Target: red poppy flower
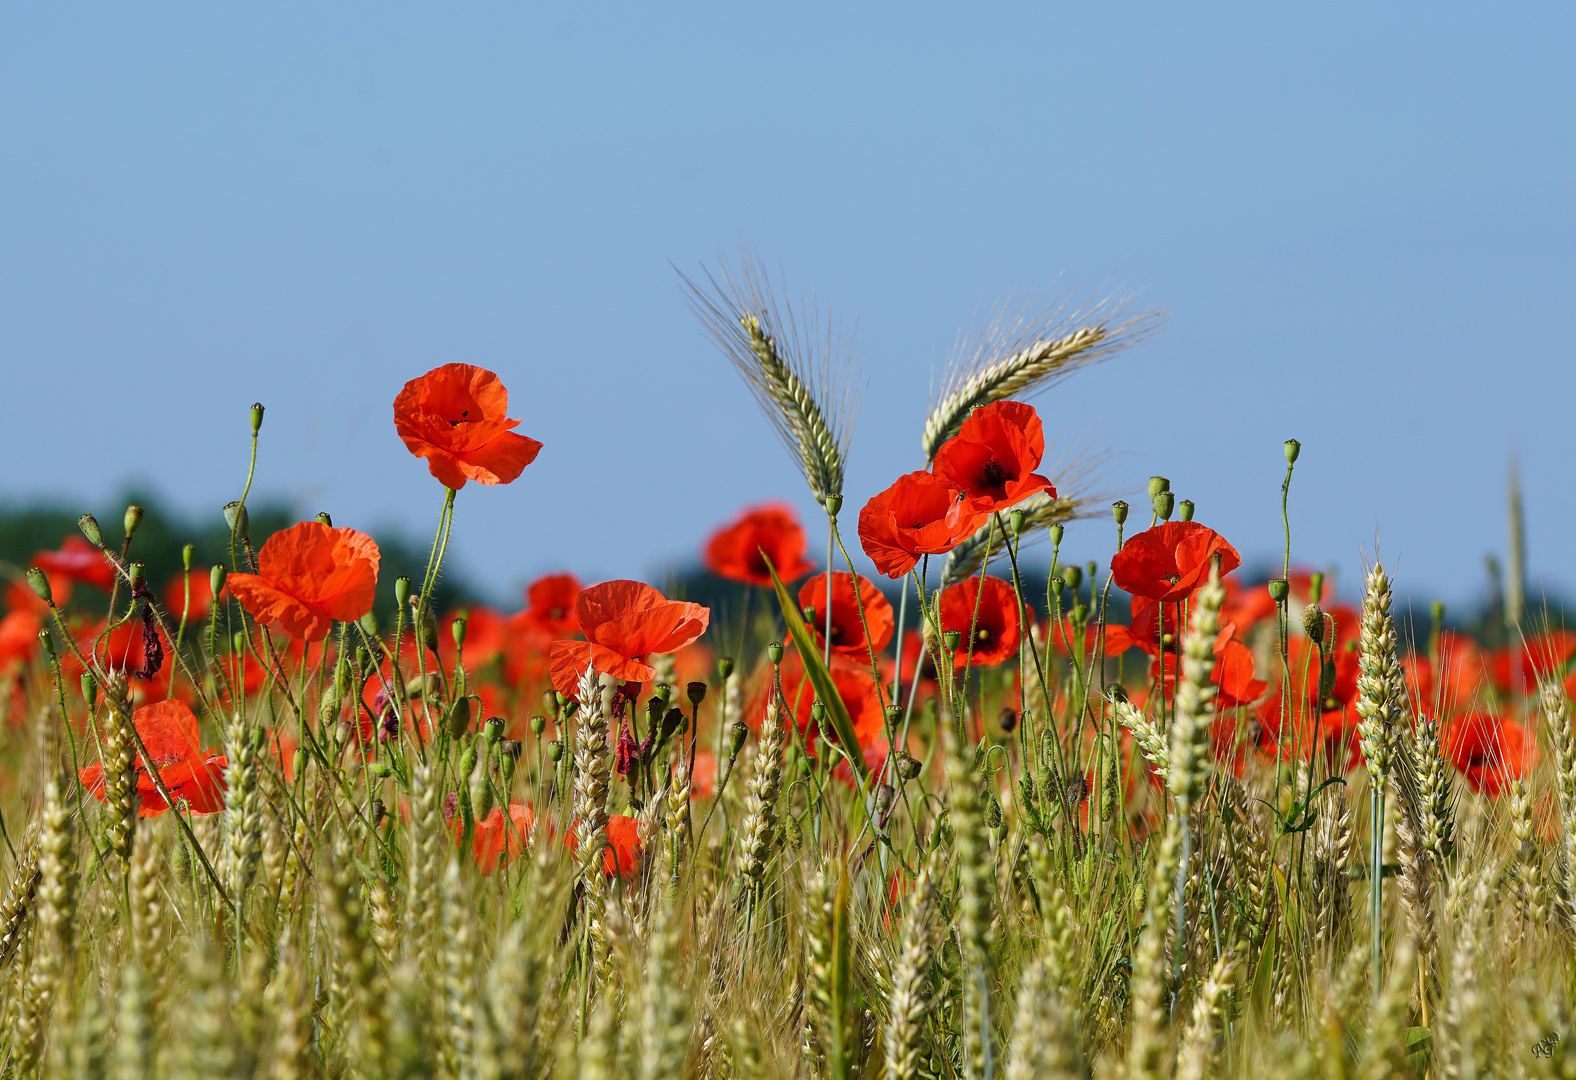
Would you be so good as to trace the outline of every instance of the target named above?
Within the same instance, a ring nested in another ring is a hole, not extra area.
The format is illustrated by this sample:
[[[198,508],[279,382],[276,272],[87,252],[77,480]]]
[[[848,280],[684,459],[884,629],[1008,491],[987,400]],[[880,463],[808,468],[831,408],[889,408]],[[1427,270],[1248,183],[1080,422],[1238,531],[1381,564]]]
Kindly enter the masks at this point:
[[[1557,629],[1529,637],[1516,648],[1497,650],[1490,659],[1490,672],[1495,685],[1506,691],[1517,690],[1525,694],[1535,690],[1540,680],[1554,676],[1562,676],[1570,659],[1576,652],[1576,631]]]
[[[880,692],[870,672],[835,656],[830,671],[835,686],[852,722],[854,730],[868,761],[871,751],[885,743],[885,721]],[[802,661],[795,650],[788,650],[779,668],[783,698],[792,711],[795,724],[812,756],[817,752],[816,737],[819,733],[812,716],[812,707],[817,696],[813,685],[805,675]],[[768,665],[760,672],[745,709],[748,724],[758,731],[766,719],[772,671]]]
[[[652,678],[655,670],[644,661],[650,653],[670,653],[700,638],[709,623],[709,608],[693,603],[667,600],[658,590],[638,581],[614,580],[582,590],[576,601],[576,616],[587,641],[555,641],[549,653],[553,687],[567,696],[576,694],[580,676],[588,667],[622,681],[644,682]]]
[[[1318,752],[1332,773],[1343,775],[1361,764],[1357,718],[1351,705],[1315,714],[1294,711],[1294,722],[1285,718],[1280,694],[1274,693],[1264,699],[1255,711],[1258,749],[1266,755],[1291,760],[1294,756],[1303,761],[1311,761]]]
[[[1466,708],[1490,685],[1489,662],[1476,642],[1462,634],[1449,630],[1441,632],[1439,644],[1439,662],[1436,667],[1425,654],[1410,654],[1402,660],[1402,665],[1413,699],[1424,707],[1446,714]]]
[[[186,803],[192,815],[207,815],[219,812],[224,804],[226,757],[214,750],[200,751],[198,722],[191,709],[182,701],[166,700],[135,710],[133,723],[168,790],[173,797]],[[136,767],[136,787],[140,802],[138,817],[153,817],[162,814],[169,806],[159,791],[145,761],[139,755]],[[106,801],[102,764],[92,764],[80,770],[79,780],[95,798]]]
[[[100,550],[80,536],[69,536],[58,551],[42,551],[35,554],[32,565],[75,582],[90,585],[109,593],[116,578],[115,568]]]
[[[932,466],[937,477],[963,493],[969,509],[982,514],[1007,508],[1043,490],[1052,498],[1057,494],[1049,479],[1034,472],[1044,455],[1044,438],[1041,422],[1034,407],[1020,402],[1002,400],[974,410],[955,435],[941,447]]]
[[[1472,789],[1490,797],[1497,797],[1511,781],[1525,776],[1536,762],[1537,752],[1534,738],[1523,725],[1494,714],[1470,713],[1449,722],[1441,733],[1441,748]]]
[[[42,625],[42,618],[36,613],[29,610],[9,611],[0,621],[0,672],[17,663],[24,663],[36,653],[39,647],[38,635]]]
[[[942,591],[939,602],[942,631],[957,630],[960,634],[960,643],[954,659],[955,668],[960,671],[971,662],[975,666],[988,666],[1001,663],[1015,656],[1021,640],[1021,625],[1017,599],[1009,582],[990,576],[983,578],[971,577]],[[970,657],[969,635],[971,626],[975,628],[975,637]]]
[[[380,558],[376,543],[367,535],[348,528],[333,528],[316,521],[301,522],[270,536],[258,554],[259,573],[235,573],[228,576],[228,587],[245,609],[261,622],[279,623],[289,635],[312,642],[326,637],[335,621],[355,621],[372,609]]]
[[[534,824],[534,809],[528,804],[510,803],[506,819],[502,807],[494,807],[487,816],[475,821],[472,846],[473,854],[481,874],[485,876],[491,875],[501,863],[506,865],[521,854],[529,842]],[[457,817],[453,824],[457,841],[463,837],[463,822]]]
[[[733,522],[714,533],[707,542],[704,557],[707,568],[719,577],[748,584],[770,587],[773,583],[765,561],[768,557],[784,583],[793,582],[813,570],[815,565],[805,558],[807,539],[791,507],[783,502],[749,508]]]
[[[493,608],[477,605],[445,615],[440,626],[438,636],[439,656],[446,667],[452,669],[457,657],[453,636],[453,624],[462,613],[466,619],[466,632],[463,652],[467,668],[474,672],[504,652],[507,635],[504,617]]]
[[[866,639],[866,624],[875,653],[879,653],[890,642],[895,628],[892,607],[883,594],[866,578],[839,571],[832,574],[831,607],[831,648],[833,653],[853,657],[865,663],[871,662],[872,655]],[[798,600],[802,608],[813,609],[815,617],[806,621],[819,646],[825,647],[825,607],[827,599],[827,575],[823,573],[806,581],[799,590]]]
[[[427,459],[430,472],[448,488],[461,489],[469,479],[488,485],[511,483],[535,459],[543,444],[512,431],[521,421],[507,418],[508,393],[496,373],[467,364],[449,363],[406,383],[394,403],[396,429],[412,455]]]
[[[610,877],[632,878],[638,873],[643,856],[643,847],[640,840],[637,820],[629,816],[614,814],[609,817],[606,829],[607,847],[604,851],[602,864],[604,875]],[[565,846],[572,852],[578,849],[578,839],[575,829],[570,828],[565,837]]]
[[[945,554],[977,530],[987,517],[968,508],[963,501],[961,492],[934,474],[924,471],[907,474],[866,504],[859,516],[858,531],[863,549],[883,575],[897,579],[912,570],[921,554]]]
[[[1208,579],[1212,558],[1217,554],[1222,557],[1220,572],[1222,576],[1240,566],[1240,558],[1236,550],[1217,533],[1195,522],[1174,521],[1140,532],[1129,539],[1112,559],[1111,569],[1117,585],[1132,595],[1169,603],[1185,600]]]
[[[554,637],[562,637],[579,632],[580,627],[575,612],[576,602],[582,590],[580,581],[573,574],[564,573],[542,576],[529,586],[526,593],[527,611],[534,623]]]

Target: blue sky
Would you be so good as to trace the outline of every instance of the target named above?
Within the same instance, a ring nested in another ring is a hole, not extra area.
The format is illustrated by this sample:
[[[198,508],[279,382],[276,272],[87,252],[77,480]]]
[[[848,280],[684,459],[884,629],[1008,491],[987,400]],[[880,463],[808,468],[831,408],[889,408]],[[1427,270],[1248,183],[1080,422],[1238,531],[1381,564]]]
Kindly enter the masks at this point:
[[[60,5],[9,6],[0,17],[0,355],[8,406],[0,431],[0,498],[87,502],[141,481],[184,509],[218,511],[244,479],[247,406],[269,406],[257,490],[346,524],[429,533],[442,493],[394,436],[390,404],[405,379],[454,359],[497,369],[542,456],[514,486],[461,493],[454,553],[468,575],[504,597],[535,573],[567,567],[587,577],[651,576],[693,557],[708,530],[749,501],[784,497],[814,507],[750,398],[689,313],[676,278],[750,243],[796,294],[813,292],[851,327],[867,385],[846,487],[852,509],[919,461],[918,437],[930,393],[958,336],[1002,297],[1030,290],[1127,293],[1172,315],[1156,339],[1036,398],[1051,430],[1114,451],[1106,484],[1141,498],[1145,477],[1160,472],[1251,560],[1278,556],[1282,439],[1304,442],[1291,504],[1298,560],[1341,567],[1345,595],[1376,534],[1405,594],[1463,602],[1481,590],[1483,554],[1504,549],[1506,462],[1518,452],[1525,476],[1531,585],[1576,592],[1576,500],[1570,496],[1572,353],[1568,325],[1575,286],[1576,14],[1568,6],[1364,5],[464,5]],[[1106,519],[1069,530],[1069,554],[1103,558],[1111,533]]]

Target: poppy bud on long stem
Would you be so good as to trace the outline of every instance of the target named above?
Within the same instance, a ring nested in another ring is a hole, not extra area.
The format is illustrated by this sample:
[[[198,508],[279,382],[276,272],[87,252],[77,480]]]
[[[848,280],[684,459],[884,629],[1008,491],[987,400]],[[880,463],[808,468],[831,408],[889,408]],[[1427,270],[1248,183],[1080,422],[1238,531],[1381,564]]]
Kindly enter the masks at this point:
[[[88,541],[96,547],[102,547],[103,543],[101,531],[97,521],[91,513],[83,513],[78,520],[79,528]]]
[[[1284,447],[1285,457],[1289,466],[1295,463],[1300,453],[1300,441],[1293,439],[1285,440]]]
[[[1169,521],[1173,511],[1175,501],[1174,494],[1169,491],[1162,491],[1152,497],[1154,511],[1161,521]]]
[[[1149,481],[1148,488],[1148,493],[1151,500],[1160,494],[1170,490],[1170,483],[1167,478],[1160,476],[1152,476]]]
[[[1119,500],[1112,504],[1113,517],[1117,525],[1124,525],[1127,519],[1129,510],[1129,504],[1124,501]]]
[[[227,504],[223,507],[223,512],[227,525],[238,540],[244,542],[249,540],[249,516],[243,503],[235,501]]]
[[[1309,603],[1319,604],[1322,600],[1322,588],[1325,578],[1323,571],[1315,571],[1310,575],[1309,590]]]
[[[123,519],[123,523],[125,534],[128,539],[137,531],[143,519],[144,513],[143,508],[136,504],[132,504],[127,507]]]
[[[29,567],[26,572],[27,581],[37,596],[47,605],[53,609],[54,604],[50,582],[44,571],[36,567]]]
[[[250,419],[251,429],[254,436],[258,434],[262,425],[265,409],[261,403],[255,403],[251,406],[250,415]]]
[[[1194,516],[1195,508],[1195,504],[1190,500],[1182,500],[1178,506],[1178,519],[1185,522],[1192,521]]]

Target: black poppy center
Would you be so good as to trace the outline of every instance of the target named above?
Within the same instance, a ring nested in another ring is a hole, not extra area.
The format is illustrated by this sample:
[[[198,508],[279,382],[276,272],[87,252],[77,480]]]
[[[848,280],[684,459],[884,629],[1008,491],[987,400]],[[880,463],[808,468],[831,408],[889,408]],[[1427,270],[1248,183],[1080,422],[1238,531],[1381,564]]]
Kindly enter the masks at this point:
[[[462,411],[459,419],[453,419],[449,421],[451,428],[458,426],[459,424],[469,422],[469,410],[467,409]]]
[[[997,461],[993,457],[984,466],[982,475],[985,485],[993,487],[1003,485],[1009,477],[1007,470]]]

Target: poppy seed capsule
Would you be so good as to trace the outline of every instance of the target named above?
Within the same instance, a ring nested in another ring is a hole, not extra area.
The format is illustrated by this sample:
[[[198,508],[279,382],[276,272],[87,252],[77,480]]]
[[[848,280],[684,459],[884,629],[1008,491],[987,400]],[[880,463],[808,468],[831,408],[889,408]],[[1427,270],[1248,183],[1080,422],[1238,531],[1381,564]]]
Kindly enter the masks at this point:
[[[80,530],[90,543],[97,547],[102,547],[103,543],[101,531],[97,521],[91,513],[83,513],[78,520],[78,525]]]
[[[1160,476],[1153,476],[1149,479],[1148,488],[1149,497],[1153,500],[1157,495],[1170,490],[1170,483],[1167,478]]]
[[[681,710],[677,708],[671,708],[662,719],[660,730],[660,739],[665,741],[682,728],[687,719]]]
[[[698,708],[707,696],[708,688],[706,682],[696,681],[686,683],[686,690],[687,696],[692,706]]]
[[[661,698],[654,693],[647,701],[646,708],[648,729],[655,729],[665,712],[665,704]]]
[[[1009,516],[1009,524],[1011,531],[1014,536],[1021,536],[1025,528],[1026,516],[1022,509],[1014,509]]]
[[[812,605],[806,605],[801,610],[802,616],[807,624],[814,626],[816,622],[816,608]]]
[[[1163,521],[1169,521],[1173,512],[1175,501],[1174,493],[1167,491],[1162,491],[1153,496],[1152,501],[1155,513]]]
[[[1273,601],[1277,604],[1285,603],[1289,594],[1289,582],[1285,579],[1271,579],[1267,584],[1268,591]]]
[[[251,430],[254,435],[258,434],[262,425],[265,409],[261,403],[255,403],[251,406],[250,415]]]
[[[653,689],[654,695],[659,698],[665,707],[672,700],[673,688],[669,683],[657,683]]]
[[[737,757],[749,733],[749,727],[741,720],[736,720],[729,724],[728,739],[728,757],[730,761]]]
[[[1321,607],[1316,603],[1310,603],[1304,609],[1302,615],[1302,623],[1306,636],[1316,644],[1321,643],[1324,635],[1324,613]]]
[[[537,715],[530,718],[529,725],[533,735],[540,737],[544,731],[547,723],[546,718],[540,715]]]
[[[843,496],[840,494],[829,494],[826,499],[824,504],[828,514],[831,518],[836,518],[840,511],[843,501]]]
[[[901,706],[895,704],[887,707],[884,711],[885,718],[889,726],[895,728],[903,715],[903,710]]]
[[[44,571],[36,567],[29,567],[26,572],[27,581],[37,596],[50,608],[54,608],[54,602],[52,596],[52,589],[48,578]]]
[[[246,634],[242,631],[237,631],[232,636],[231,641],[233,653],[238,655],[244,653],[246,648]]]
[[[728,680],[734,672],[735,664],[733,657],[724,656],[718,660],[718,670],[721,677],[724,681]]]
[[[490,744],[496,744],[501,741],[504,733],[505,723],[501,717],[494,716],[487,719],[484,724],[485,740]]]
[[[123,519],[123,524],[126,537],[130,538],[137,530],[142,522],[144,514],[143,508],[136,504],[132,504],[127,507]]]
[[[1008,706],[1004,706],[1001,710],[998,717],[998,724],[1005,733],[1010,733],[1015,730],[1018,722],[1018,714]]]
[[[1300,441],[1293,439],[1288,439],[1284,444],[1284,452],[1288,465],[1294,464],[1300,453]]]
[[[1070,565],[1063,568],[1061,576],[1067,587],[1075,591],[1081,586],[1083,575],[1082,569],[1075,565]]]
[[[370,815],[373,827],[376,828],[380,827],[386,816],[386,807],[384,802],[381,798],[376,798],[371,801]]]
[[[332,522],[330,514],[325,511],[316,513],[316,520],[321,524],[327,527],[332,527]]]
[[[1117,525],[1124,525],[1127,519],[1129,508],[1129,503],[1119,500],[1112,504],[1113,517]]]
[[[375,614],[371,611],[369,611],[358,620],[359,627],[370,637],[375,638],[379,636],[379,624]]]
[[[236,539],[243,542],[249,539],[249,516],[244,505],[236,500],[224,506],[223,513],[227,525]]]
[[[772,642],[767,645],[766,651],[769,661],[775,666],[780,665],[783,655],[783,646],[781,642]]]
[[[52,637],[48,628],[44,627],[39,630],[38,635],[38,639],[47,659],[52,663],[56,660],[56,653]]]
[[[195,545],[191,543],[186,543],[182,549],[182,558],[183,570],[189,573],[193,567],[195,551]]]
[[[949,653],[956,653],[959,647],[961,640],[961,632],[955,629],[945,630],[942,636],[945,649]]]
[[[897,776],[906,781],[911,781],[919,775],[922,769],[922,763],[916,758],[904,751],[900,751],[897,756],[896,765]]]
[[[98,699],[99,688],[96,678],[90,673],[84,673],[81,677],[80,682],[81,694],[90,711],[96,708]]]
[[[451,621],[451,636],[457,649],[463,648],[467,629],[467,618],[462,615],[458,615]]]
[[[874,807],[877,818],[885,818],[891,811],[895,803],[896,797],[895,789],[891,785],[882,783],[878,788],[875,797]]]
[[[409,601],[411,593],[411,579],[406,576],[400,576],[395,579],[394,586],[394,595],[396,603],[402,610]]]
[[[1178,506],[1178,520],[1185,522],[1189,522],[1193,520],[1195,509],[1195,504],[1190,500],[1182,500]]]
[[[225,567],[220,564],[214,564],[210,571],[210,586],[213,602],[217,604],[217,600],[225,585],[227,574]]]
[[[1059,523],[1052,525],[1048,531],[1054,548],[1059,547],[1065,532],[1065,527]]]
[[[825,716],[825,705],[818,699],[812,702],[810,713],[812,721],[817,724],[818,727],[821,726]]]
[[[1075,627],[1080,628],[1087,624],[1089,618],[1090,612],[1088,605],[1080,603],[1076,605],[1071,613],[1070,617]]]
[[[145,565],[140,562],[132,562],[128,569],[130,587],[134,595],[142,591],[145,583]]]
[[[559,741],[553,741],[548,744],[547,753],[548,759],[555,763],[561,760],[563,750],[563,744]]]

